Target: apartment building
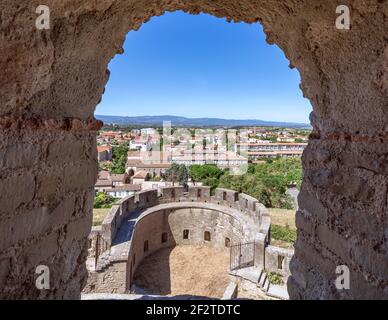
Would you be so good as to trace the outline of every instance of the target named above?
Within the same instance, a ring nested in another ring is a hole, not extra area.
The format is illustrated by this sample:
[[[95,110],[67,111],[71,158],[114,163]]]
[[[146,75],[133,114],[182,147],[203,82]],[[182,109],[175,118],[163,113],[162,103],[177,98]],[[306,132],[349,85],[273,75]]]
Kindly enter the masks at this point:
[[[235,153],[231,151],[203,150],[187,150],[181,155],[172,155],[172,163],[183,164],[187,166],[196,165],[213,164],[221,168],[226,168],[239,167],[247,163],[248,159]]]
[[[248,156],[248,160],[257,160],[261,158],[291,157],[301,157],[305,148],[307,147],[307,143],[290,143],[280,142],[276,143],[268,142],[260,142],[256,143],[242,143],[236,144],[235,148],[235,152]]]

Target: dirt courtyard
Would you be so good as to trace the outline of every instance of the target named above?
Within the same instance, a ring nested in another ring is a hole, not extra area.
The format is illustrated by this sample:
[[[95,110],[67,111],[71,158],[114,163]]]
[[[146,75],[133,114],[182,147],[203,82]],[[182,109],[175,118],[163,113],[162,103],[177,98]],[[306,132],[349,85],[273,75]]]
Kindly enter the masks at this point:
[[[162,249],[144,259],[134,274],[134,283],[137,288],[141,288],[144,293],[151,294],[174,296],[187,295],[191,295],[201,297],[221,298],[229,282],[228,270],[229,270],[229,248],[215,248],[200,246],[193,246],[185,245]]]

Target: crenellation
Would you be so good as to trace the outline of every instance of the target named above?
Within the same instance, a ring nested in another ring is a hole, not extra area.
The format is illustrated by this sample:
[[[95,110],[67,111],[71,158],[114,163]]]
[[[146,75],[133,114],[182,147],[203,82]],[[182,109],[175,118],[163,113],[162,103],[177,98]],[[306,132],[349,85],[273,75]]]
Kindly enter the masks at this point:
[[[55,31],[38,32],[32,22],[37,18],[30,1],[13,0],[0,3],[1,12],[8,13],[7,27],[0,30],[1,42],[0,131],[0,230],[0,299],[79,299],[87,274],[85,266],[88,236],[92,222],[91,194],[97,177],[96,132],[103,124],[94,119],[95,108],[100,99],[109,76],[106,68],[114,55],[120,52],[126,34],[131,30],[138,30],[146,20],[169,11],[182,10],[189,13],[207,13],[233,21],[260,22],[267,36],[267,42],[278,46],[301,75],[301,88],[305,97],[311,101],[314,108],[310,118],[313,130],[303,156],[304,177],[299,196],[298,231],[294,255],[290,264],[291,275],[287,282],[291,299],[387,299],[387,185],[387,94],[386,1],[352,1],[352,30],[335,30],[337,0],[325,0],[316,5],[315,1],[240,0],[207,0],[135,1],[120,0],[114,1],[50,1],[50,8],[55,14]],[[101,231],[112,242],[121,218],[140,209],[145,210],[161,201],[152,191],[114,208]],[[209,189],[199,188],[200,196],[191,188],[186,201],[193,204],[199,201],[213,207],[219,202],[223,210],[237,210],[235,200],[211,198]],[[49,264],[56,276],[51,291],[37,291],[34,285],[36,261]],[[341,261],[347,263],[352,271],[350,290],[341,293],[333,286],[334,266]],[[240,206],[257,217],[263,233],[269,230],[268,214],[242,199]],[[54,210],[53,218],[48,218],[42,207]],[[68,197],[75,198],[76,209],[66,201]],[[185,201],[184,195],[179,197],[181,206]]]
[[[161,196],[157,198],[157,203],[145,202],[145,197],[151,194],[155,195],[157,191],[147,192],[142,192],[136,195],[122,200],[119,205],[114,206],[105,220],[101,229],[94,229],[89,237],[89,255],[93,257],[96,239],[96,235],[100,233],[108,242],[105,253],[101,254],[95,270],[91,270],[92,275],[84,292],[130,292],[132,277],[136,269],[144,258],[164,247],[172,247],[178,245],[192,245],[224,247],[228,238],[228,246],[246,243],[253,243],[254,258],[252,262],[257,267],[267,269],[266,260],[268,256],[273,257],[283,254],[285,258],[282,268],[282,273],[287,280],[289,273],[288,265],[293,250],[283,250],[272,246],[268,252],[269,238],[270,218],[264,206],[255,199],[243,194],[240,199],[246,199],[250,201],[249,205],[241,211],[238,200],[239,194],[233,190],[223,189],[216,189],[215,193],[210,202],[202,202],[200,197],[193,203],[193,195],[197,195],[198,187],[189,187],[188,193],[184,193],[182,187],[167,187],[161,189]],[[132,201],[137,197],[139,198],[131,212],[122,213],[121,216],[127,217],[132,229],[130,238],[124,238],[120,228],[127,230],[126,219],[122,220],[120,224],[116,223],[115,215],[120,216],[120,206],[124,209],[126,202]],[[127,264],[127,268],[118,270],[113,265],[123,263]],[[258,210],[264,213],[260,222],[256,215]],[[210,240],[203,239],[205,231],[210,233]],[[182,236],[185,229],[189,231],[187,240]],[[166,236],[165,241],[161,241],[163,232]],[[125,288],[122,279],[128,279]],[[273,263],[267,266],[274,271]],[[210,193],[210,188],[203,188]],[[110,281],[112,286],[107,286]],[[120,241],[115,240],[116,236]]]
[[[144,190],[146,191],[142,191],[138,192],[137,208],[147,208],[154,205],[158,203],[158,191],[156,190]]]
[[[209,202],[211,198],[211,188],[207,186],[190,186],[188,192],[190,201],[198,201]]]
[[[233,206],[236,201],[238,201],[238,192],[231,190],[220,188],[216,188],[215,191],[215,197],[214,195],[215,201],[216,201],[221,204],[227,205],[229,206]]]
[[[159,198],[159,202],[163,201],[168,202],[174,200],[180,199],[184,194],[184,188],[181,186],[174,186],[172,187],[165,187],[161,188],[161,192],[162,194],[160,200]]]

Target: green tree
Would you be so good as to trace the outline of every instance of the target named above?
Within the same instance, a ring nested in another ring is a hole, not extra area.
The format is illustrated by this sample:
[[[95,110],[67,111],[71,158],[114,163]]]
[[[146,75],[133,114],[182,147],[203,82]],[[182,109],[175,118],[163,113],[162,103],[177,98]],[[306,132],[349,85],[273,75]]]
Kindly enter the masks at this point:
[[[219,186],[219,184],[221,176],[225,174],[225,171],[220,169],[215,165],[210,164],[206,164],[204,165],[191,165],[189,169],[189,174],[193,182],[201,182],[205,185],[211,187],[211,191],[213,192],[213,190]]]
[[[129,148],[128,147],[128,143],[126,143],[112,148],[112,161],[111,165],[109,169],[110,172],[116,174],[121,174],[125,173],[125,169],[127,160],[127,156]]]
[[[292,209],[293,206],[291,197],[287,193],[288,187],[295,184],[300,187],[302,175],[302,168],[300,159],[294,158],[287,159],[279,158],[263,164],[250,165],[246,174],[239,176],[234,176],[227,173],[220,177],[219,187],[227,188],[248,194],[256,198],[267,207],[275,207],[288,209]]]
[[[98,192],[95,197],[94,200],[94,208],[98,209],[101,208],[111,208],[113,204],[117,201],[117,199],[111,196],[110,196],[103,192]]]
[[[170,168],[166,170],[165,175],[166,180],[171,181],[175,184],[175,182],[180,182],[178,183],[186,188],[187,188],[189,175],[188,176],[188,171],[186,166],[182,164],[181,165],[179,164],[173,163]]]
[[[220,178],[223,173],[223,170],[219,169],[216,165],[206,164],[204,165],[191,165],[189,169],[190,176],[197,181],[202,181],[207,178]]]

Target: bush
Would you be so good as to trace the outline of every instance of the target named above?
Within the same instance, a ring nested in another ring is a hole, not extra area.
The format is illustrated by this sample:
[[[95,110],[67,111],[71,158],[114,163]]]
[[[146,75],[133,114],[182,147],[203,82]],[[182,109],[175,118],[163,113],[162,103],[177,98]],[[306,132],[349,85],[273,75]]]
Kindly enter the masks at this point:
[[[149,180],[150,181],[158,182],[161,181],[161,177],[159,176],[152,176],[154,177],[150,177]]]
[[[242,192],[254,197],[268,208],[274,208],[293,209],[293,200],[287,193],[289,185],[295,184],[300,187],[302,172],[301,160],[297,158],[279,158],[267,162],[263,164],[249,165],[247,174],[239,176],[235,176],[225,173],[220,177],[219,187],[227,188]]]
[[[201,183],[204,179],[211,178],[219,178],[223,175],[223,170],[214,165],[206,164],[204,165],[191,165],[189,169],[189,173],[192,178],[196,181],[201,181]]]
[[[231,175],[228,170],[223,170],[214,165],[192,165],[189,169],[189,173],[193,181],[198,182],[202,182],[205,186],[210,186],[213,194],[214,189],[218,187],[230,189],[250,195],[269,208],[274,208],[293,209],[293,199],[287,194],[288,186],[296,184],[299,188],[302,178],[302,167],[300,158],[281,158],[277,159],[267,159],[265,164],[249,164],[247,173],[240,175]]]
[[[95,197],[94,200],[94,208],[98,209],[103,208],[111,208],[113,204],[117,201],[117,199],[104,193],[105,192],[98,192]]]
[[[189,174],[186,166],[182,164],[181,165],[174,163],[173,163],[170,168],[167,169],[164,175],[167,181],[170,181],[174,183],[177,182],[186,188],[187,186]]]
[[[277,225],[272,224],[270,230],[271,238],[276,240],[280,240],[291,244],[295,243],[296,239],[296,231],[291,229],[287,226],[285,227]]]
[[[268,279],[270,284],[277,285],[282,285],[284,284],[283,277],[281,274],[274,272],[268,272],[267,275]]]
[[[127,156],[129,148],[127,143],[119,146],[115,147],[112,148],[112,162],[110,166],[109,167],[109,171],[112,173],[117,174],[121,174],[125,173],[125,169],[127,160]]]

